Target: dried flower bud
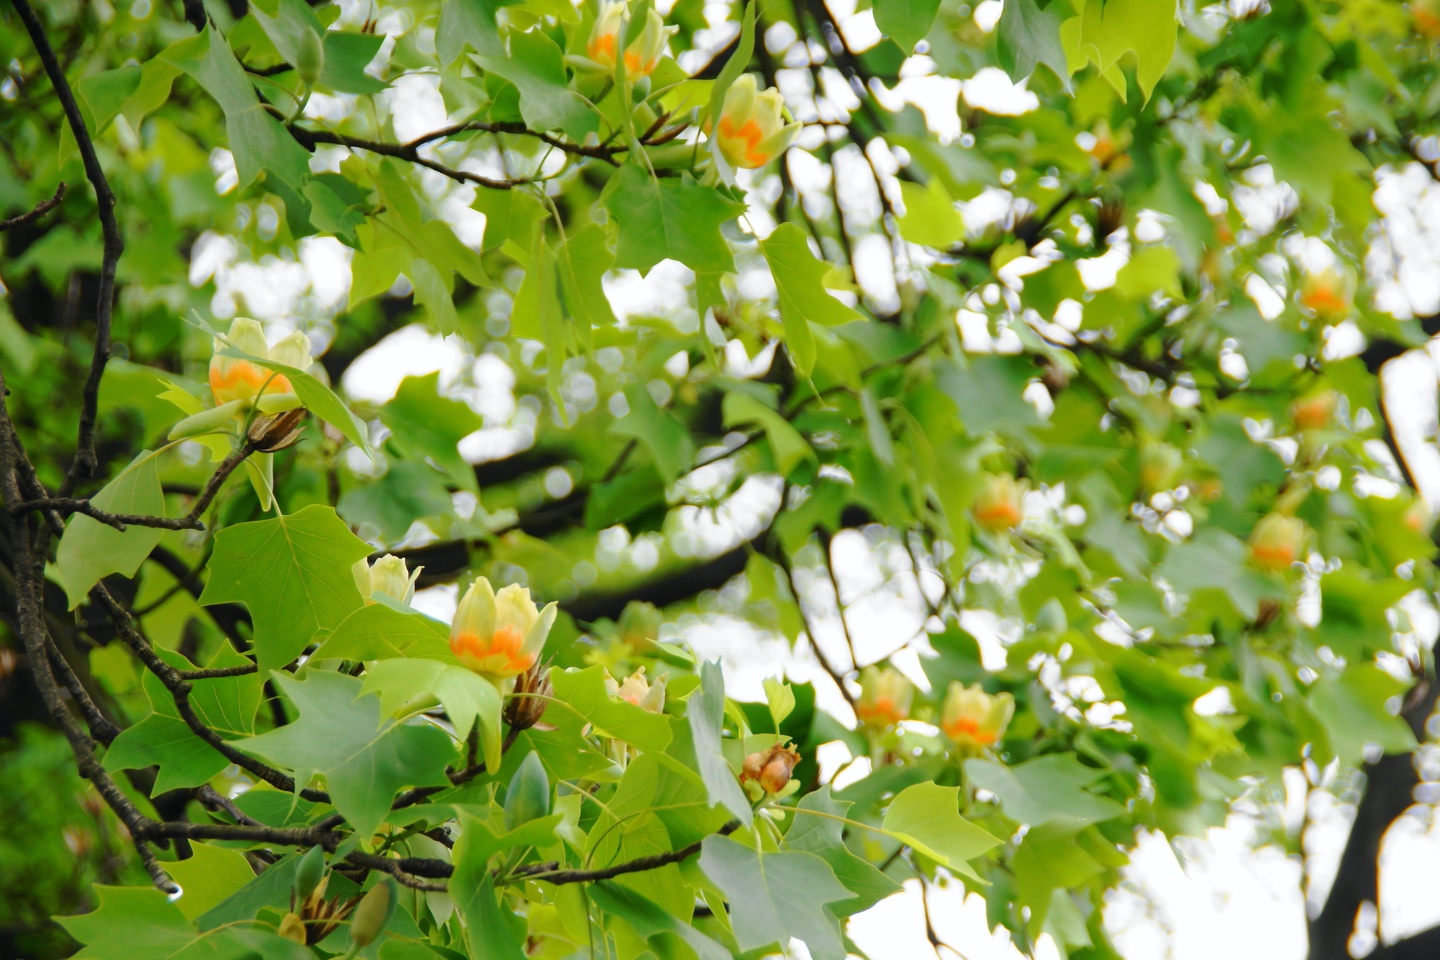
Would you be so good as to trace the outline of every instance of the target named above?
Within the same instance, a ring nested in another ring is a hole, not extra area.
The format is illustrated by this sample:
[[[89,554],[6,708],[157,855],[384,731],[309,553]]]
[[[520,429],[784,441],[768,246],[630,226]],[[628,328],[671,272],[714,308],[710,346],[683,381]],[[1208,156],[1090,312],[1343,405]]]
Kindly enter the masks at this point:
[[[522,731],[533,727],[541,721],[548,705],[548,700],[554,693],[549,677],[549,665],[537,663],[515,678],[515,685],[511,695],[505,700],[504,719],[513,731]]]
[[[299,426],[307,411],[301,406],[272,416],[258,416],[252,421],[248,433],[248,438],[252,446],[260,452],[276,452],[292,446],[299,442],[301,435]]]
[[[776,744],[763,753],[755,753],[746,757],[742,766],[741,783],[754,782],[769,796],[775,796],[785,790],[791,783],[794,769],[801,759],[801,755],[792,747]]]

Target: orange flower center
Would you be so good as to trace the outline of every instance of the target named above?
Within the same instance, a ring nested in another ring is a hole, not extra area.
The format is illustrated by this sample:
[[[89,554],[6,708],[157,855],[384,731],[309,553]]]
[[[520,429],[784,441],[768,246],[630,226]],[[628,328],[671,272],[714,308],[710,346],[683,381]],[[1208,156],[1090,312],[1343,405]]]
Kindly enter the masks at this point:
[[[746,161],[758,167],[767,162],[770,157],[758,148],[765,135],[757,121],[752,118],[738,125],[731,117],[721,116],[719,128],[720,137],[730,141],[739,141],[744,144],[743,155]]]
[[[898,707],[891,697],[880,696],[875,698],[873,702],[860,701],[855,708],[856,715],[862,722],[873,725],[897,724],[904,719]]]
[[[462,659],[468,667],[477,672],[503,677],[517,675],[529,669],[535,661],[534,655],[522,651],[524,637],[516,626],[508,624],[498,627],[490,637],[486,638],[469,631],[460,632],[451,641],[452,652]]]
[[[994,732],[982,730],[979,721],[971,717],[962,716],[950,720],[944,723],[943,730],[952,740],[959,740],[963,737],[983,746],[988,746],[996,742],[997,736]]]
[[[1287,545],[1276,545],[1259,543],[1252,547],[1252,556],[1257,564],[1266,569],[1275,570],[1282,570],[1288,568],[1296,558],[1294,549]]]
[[[237,360],[229,363],[212,364],[209,373],[209,381],[217,403],[256,396],[263,387],[267,392],[276,394],[293,392],[292,386],[286,377],[245,360]]]
[[[976,519],[984,526],[992,530],[1009,529],[1019,525],[1023,518],[1023,514],[1018,504],[1010,501],[999,501],[997,502],[977,505],[975,509]]]
[[[1302,303],[1310,309],[1319,314],[1333,314],[1342,312],[1348,308],[1348,304],[1344,296],[1328,283],[1321,283],[1306,291],[1302,297]]]
[[[590,59],[605,65],[612,65],[615,61],[617,46],[617,36],[613,33],[606,33],[592,38],[588,46],[588,54]],[[627,58],[627,70],[629,67],[629,63]]]

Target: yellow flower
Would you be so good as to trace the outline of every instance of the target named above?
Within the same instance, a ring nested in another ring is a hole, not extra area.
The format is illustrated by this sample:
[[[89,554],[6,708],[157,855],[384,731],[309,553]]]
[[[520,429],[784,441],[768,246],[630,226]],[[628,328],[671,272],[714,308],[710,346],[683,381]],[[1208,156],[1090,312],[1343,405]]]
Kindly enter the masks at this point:
[[[413,598],[416,580],[424,568],[419,566],[411,573],[404,559],[387,554],[371,564],[363,559],[355,563],[352,568],[357,586],[366,603],[371,603],[375,594],[382,594],[408,605]]]
[[[863,669],[860,674],[861,694],[855,705],[856,716],[862,723],[875,728],[882,728],[897,724],[909,717],[913,693],[913,685],[902,673],[890,666],[878,667],[873,665]]]
[[[644,25],[639,35],[625,48],[624,61],[626,74],[632,78],[647,76],[657,67],[665,52],[668,38],[680,28],[673,26],[667,26],[660,14],[652,8],[647,11]],[[624,0],[607,0],[592,29],[587,45],[588,58],[612,71],[615,67],[617,54],[627,25],[628,6]]]
[[[217,407],[237,400],[257,405],[263,413],[272,414],[301,406],[288,378],[243,358],[221,355],[226,344],[216,338],[209,370],[209,381]],[[239,317],[232,322],[228,335],[229,344],[253,356],[304,369],[312,363],[309,339],[297,330],[272,346],[268,344],[262,326],[254,319]]]
[[[468,669],[494,680],[505,681],[527,671],[536,661],[556,617],[556,604],[552,602],[542,610],[538,609],[526,587],[508,585],[496,594],[488,580],[482,576],[474,582],[459,603],[450,634],[450,649]]]
[[[1269,572],[1284,572],[1300,557],[1304,544],[1306,532],[1305,524],[1297,518],[1271,512],[1261,519],[1254,528],[1249,539],[1250,559],[1258,567]]]
[[[1317,273],[1306,273],[1300,284],[1300,304],[1323,320],[1337,320],[1349,313],[1352,303],[1354,282],[1350,276],[1333,268],[1327,268]]]
[[[979,684],[964,687],[957,681],[952,681],[942,707],[941,730],[956,746],[964,750],[979,751],[996,743],[1008,725],[1014,713],[1014,699],[1007,691],[994,695],[985,693]]]
[[[1019,484],[1014,477],[1007,475],[988,475],[985,484],[974,505],[973,511],[976,522],[983,528],[992,532],[1003,532],[1019,526],[1023,519],[1023,485]]]
[[[662,675],[654,684],[649,683],[645,675],[645,669],[643,666],[619,683],[607,675],[604,682],[610,695],[654,713],[662,712],[665,701],[666,677]]]
[[[722,154],[731,165],[737,168],[759,168],[783,153],[803,126],[797,122],[790,122],[781,94],[773,87],[759,93],[754,76],[746,74],[738,78],[727,91],[713,135]]]

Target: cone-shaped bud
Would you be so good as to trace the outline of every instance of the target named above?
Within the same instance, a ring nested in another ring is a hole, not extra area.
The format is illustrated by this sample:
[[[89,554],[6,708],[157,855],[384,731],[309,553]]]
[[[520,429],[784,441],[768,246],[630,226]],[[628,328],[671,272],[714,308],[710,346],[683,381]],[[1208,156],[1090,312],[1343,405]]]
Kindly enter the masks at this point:
[[[251,445],[260,452],[274,453],[292,446],[299,442],[301,435],[300,425],[306,414],[306,410],[301,406],[271,416],[259,415],[252,421],[247,435]]]
[[[763,752],[748,755],[742,763],[741,785],[755,784],[767,796],[774,796],[795,791],[786,789],[791,785],[794,768],[802,757],[793,747],[776,744]]]
[[[538,754],[532,750],[521,763],[508,785],[504,806],[504,822],[507,830],[512,830],[528,822],[548,815],[550,808],[550,787],[547,774]]]
[[[964,686],[957,681],[952,681],[942,706],[941,730],[962,751],[977,752],[994,745],[1008,726],[1014,712],[1014,699],[1008,692],[992,695],[985,692],[978,683],[970,686]]]
[[[398,888],[393,878],[385,877],[366,893],[355,908],[351,922],[350,931],[352,942],[362,948],[373,942],[385,928],[393,914],[398,898]]]
[[[543,717],[553,692],[549,677],[549,666],[537,663],[516,677],[514,688],[505,703],[504,720],[513,731],[521,731],[534,727]]]
[[[309,849],[299,862],[293,881],[294,903],[302,904],[311,898],[326,876],[325,854],[322,847],[317,846]]]

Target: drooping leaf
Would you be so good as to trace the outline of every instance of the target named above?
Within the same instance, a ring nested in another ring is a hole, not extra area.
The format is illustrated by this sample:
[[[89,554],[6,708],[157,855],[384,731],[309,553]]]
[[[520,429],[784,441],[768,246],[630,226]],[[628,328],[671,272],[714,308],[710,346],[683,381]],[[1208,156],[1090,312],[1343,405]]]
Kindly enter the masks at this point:
[[[75,514],[70,520],[57,548],[56,565],[58,577],[68,596],[70,609],[78,608],[101,577],[116,573],[133,577],[141,564],[161,540],[162,530],[133,523],[121,531],[87,516]],[[157,454],[147,450],[138,454],[132,462],[91,499],[92,506],[110,513],[156,516],[165,516],[165,501],[160,481]]]
[[[701,870],[723,890],[729,903],[733,930],[741,950],[750,950],[778,943],[783,948],[791,937],[802,940],[815,960],[840,960],[846,955],[837,918],[827,905],[852,897],[822,858],[803,852],[763,853],[728,837],[712,836],[704,841],[700,858]]]
[[[925,38],[933,25],[940,7],[940,0],[883,0],[874,6],[876,24],[882,32],[888,36],[908,55],[919,41]]]
[[[760,245],[775,281],[787,346],[798,369],[807,376],[815,366],[816,350],[810,323],[831,326],[862,319],[858,312],[842,303],[826,289],[824,283],[829,267],[814,256],[803,231],[793,223],[780,224]]]
[[[1014,82],[1019,83],[1032,73],[1037,64],[1043,64],[1050,68],[1065,87],[1069,90],[1069,71],[1060,34],[1061,17],[1053,4],[1042,10],[1035,0],[1005,0],[998,28],[1000,63]]]
[[[429,458],[463,489],[478,491],[473,467],[459,454],[458,441],[483,427],[483,420],[463,401],[442,396],[438,390],[439,371],[427,375],[408,377],[402,381],[395,396],[381,410],[381,421],[391,429],[394,441],[411,456]]]
[[[615,265],[621,268],[635,268],[643,274],[664,259],[673,259],[699,272],[732,272],[735,264],[719,228],[745,210],[712,187],[701,185],[689,177],[656,179],[641,167],[630,163],[613,177],[602,201],[619,228]]]
[[[975,876],[968,861],[999,845],[1002,841],[959,816],[959,787],[944,787],[931,782],[914,784],[901,791],[891,802],[882,821],[884,829],[918,851],[955,871]]]
[[[701,687],[692,694],[687,704],[687,715],[700,774],[705,784],[710,802],[724,807],[743,823],[748,824],[753,816],[751,808],[740,786],[736,775],[725,758],[722,747],[722,727],[725,708],[724,681],[720,666],[717,662],[706,662],[700,667]]]

